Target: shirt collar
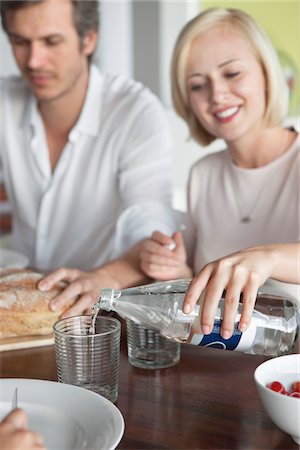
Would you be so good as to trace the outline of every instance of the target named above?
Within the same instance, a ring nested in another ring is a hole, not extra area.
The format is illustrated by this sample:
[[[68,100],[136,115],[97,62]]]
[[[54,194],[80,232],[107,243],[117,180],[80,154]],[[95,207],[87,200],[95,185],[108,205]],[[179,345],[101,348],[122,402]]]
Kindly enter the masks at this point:
[[[29,95],[25,104],[24,110],[21,123],[21,126],[25,128],[26,127],[30,127],[35,128],[36,121],[39,114],[38,112],[36,99],[33,95]]]
[[[89,83],[85,100],[81,113],[77,122],[74,127],[71,131],[70,135],[70,139],[72,132],[79,132],[87,134],[94,136],[98,134],[100,125],[102,104],[103,76],[99,70],[95,65],[90,65]]]
[[[102,104],[103,76],[99,70],[95,65],[91,65],[90,68],[89,79],[89,83],[85,100],[81,113],[77,122],[71,131],[69,136],[70,140],[76,140],[77,135],[80,133],[88,134],[94,136],[98,134],[100,124]],[[22,126],[28,127],[31,126],[34,130],[39,116],[37,106],[37,102],[34,96],[30,95],[26,103],[22,119]]]

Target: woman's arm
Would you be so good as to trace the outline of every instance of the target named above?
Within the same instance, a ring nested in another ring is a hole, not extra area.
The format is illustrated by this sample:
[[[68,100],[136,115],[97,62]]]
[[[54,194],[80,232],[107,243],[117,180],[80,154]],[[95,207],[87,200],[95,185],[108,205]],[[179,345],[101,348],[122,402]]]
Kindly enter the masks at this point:
[[[189,313],[194,307],[203,292],[203,302],[200,320],[203,333],[208,335],[212,329],[217,308],[224,289],[226,292],[221,334],[224,339],[228,339],[232,334],[241,292],[243,296],[243,302],[242,313],[238,327],[240,331],[245,331],[249,325],[254,307],[258,290],[268,278],[273,278],[279,281],[290,283],[300,284],[300,243],[280,244],[253,247],[229,255],[206,265],[193,279],[190,285],[184,301],[183,307],[184,313]]]

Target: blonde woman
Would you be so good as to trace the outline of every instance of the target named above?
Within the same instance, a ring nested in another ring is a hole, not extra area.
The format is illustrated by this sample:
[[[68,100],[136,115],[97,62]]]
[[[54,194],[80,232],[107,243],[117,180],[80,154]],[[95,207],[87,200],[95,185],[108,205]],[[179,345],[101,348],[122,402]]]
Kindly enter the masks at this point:
[[[204,11],[187,24],[179,35],[174,51],[172,65],[172,93],[175,110],[187,123],[191,136],[203,147],[220,137],[227,144],[224,150],[201,159],[193,166],[190,173],[188,193],[188,225],[184,238],[178,231],[171,237],[156,231],[145,243],[141,255],[141,267],[148,276],[161,280],[192,276],[197,273],[186,298],[184,306],[186,313],[194,305],[201,292],[205,290],[204,303],[200,321],[205,334],[211,333],[214,317],[222,291],[226,289],[225,306],[221,335],[226,339],[231,336],[240,296],[243,292],[243,310],[239,325],[241,332],[249,326],[258,288],[269,277],[278,274],[273,266],[273,259],[286,255],[294,269],[286,281],[299,282],[299,244],[284,245],[300,241],[299,212],[299,194],[300,146],[298,132],[282,126],[288,110],[288,89],[275,51],[266,34],[252,18],[244,12],[236,9],[215,8]],[[234,261],[226,256],[240,251]],[[177,247],[171,251],[169,245],[173,240]],[[281,273],[279,280],[287,275]]]

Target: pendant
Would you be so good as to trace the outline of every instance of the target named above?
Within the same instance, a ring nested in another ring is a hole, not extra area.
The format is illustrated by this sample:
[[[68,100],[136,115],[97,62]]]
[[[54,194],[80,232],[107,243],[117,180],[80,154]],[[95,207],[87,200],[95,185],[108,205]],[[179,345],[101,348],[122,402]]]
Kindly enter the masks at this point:
[[[251,220],[252,219],[248,216],[246,216],[242,218],[241,221],[243,223],[249,223]]]

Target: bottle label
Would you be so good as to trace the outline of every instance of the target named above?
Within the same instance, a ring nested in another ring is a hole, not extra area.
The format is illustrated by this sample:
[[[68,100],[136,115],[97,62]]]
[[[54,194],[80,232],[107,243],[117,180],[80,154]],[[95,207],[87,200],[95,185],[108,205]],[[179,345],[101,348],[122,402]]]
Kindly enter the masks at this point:
[[[250,349],[254,340],[256,332],[256,326],[252,322],[246,332],[242,333],[237,329],[236,325],[234,329],[233,334],[230,338],[226,340],[221,337],[220,332],[222,320],[216,320],[212,332],[208,335],[198,334],[194,334],[190,342],[191,344],[196,345],[221,349],[234,350],[242,351],[246,352]]]

